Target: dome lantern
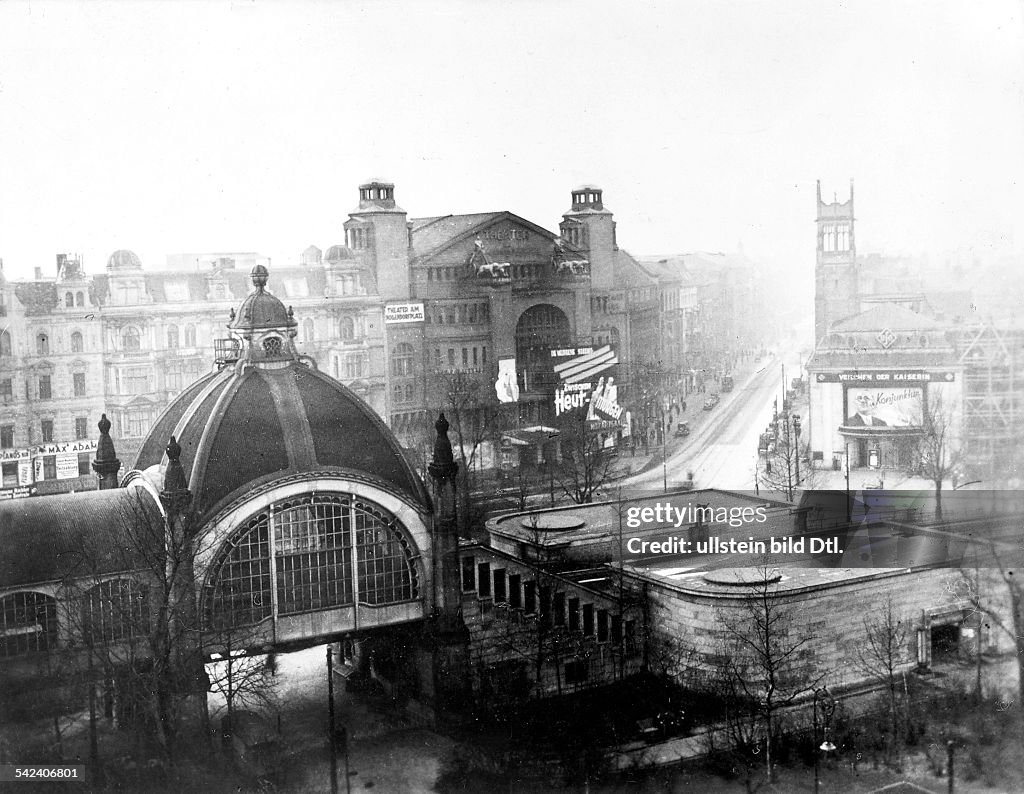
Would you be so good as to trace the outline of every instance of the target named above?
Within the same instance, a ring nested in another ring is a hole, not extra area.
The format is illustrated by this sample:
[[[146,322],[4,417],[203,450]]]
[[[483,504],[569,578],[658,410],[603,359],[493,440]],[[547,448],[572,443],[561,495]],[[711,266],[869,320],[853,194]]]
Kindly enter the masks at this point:
[[[265,266],[259,264],[252,268],[250,275],[254,289],[243,301],[237,313],[233,311],[228,327],[239,351],[238,360],[260,367],[281,367],[299,359],[294,342],[298,324],[290,307],[286,308],[280,299],[267,290],[269,272]]]

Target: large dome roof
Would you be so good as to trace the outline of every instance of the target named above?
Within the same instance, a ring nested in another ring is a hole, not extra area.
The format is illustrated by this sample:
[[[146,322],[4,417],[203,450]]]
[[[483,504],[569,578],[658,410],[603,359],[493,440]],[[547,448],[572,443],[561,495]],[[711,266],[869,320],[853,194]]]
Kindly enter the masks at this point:
[[[140,470],[166,463],[165,450],[169,438],[174,435],[181,447],[181,460],[197,516],[201,521],[249,490],[282,477],[307,473],[333,473],[368,481],[428,510],[431,502],[425,488],[389,430],[367,404],[339,382],[297,360],[277,369],[248,366],[229,367],[211,374],[190,386],[164,411],[145,440],[134,467]]]
[[[264,291],[269,272],[260,264],[251,273],[255,290],[243,302],[229,327],[236,343],[237,360],[191,385],[168,406],[145,439],[134,468],[141,471],[160,464],[166,468],[165,450],[172,435],[180,446],[180,459],[196,516],[200,522],[245,493],[281,478],[312,474],[334,474],[366,481],[393,492],[423,509],[430,510],[429,495],[390,431],[370,407],[343,385],[315,369],[312,360],[299,357],[292,343],[296,322],[278,298]]]

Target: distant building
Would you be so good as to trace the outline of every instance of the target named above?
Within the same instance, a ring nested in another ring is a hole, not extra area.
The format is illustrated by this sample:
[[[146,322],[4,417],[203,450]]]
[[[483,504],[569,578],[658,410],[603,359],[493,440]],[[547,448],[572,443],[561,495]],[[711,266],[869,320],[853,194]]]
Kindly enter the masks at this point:
[[[267,288],[302,317],[296,340],[299,351],[364,399],[388,424],[421,465],[432,444],[431,417],[444,408],[457,424],[460,452],[480,468],[497,465],[500,440],[512,433],[519,453],[505,462],[556,463],[559,447],[546,429],[584,417],[610,446],[635,432],[659,438],[667,411],[702,379],[726,372],[737,349],[756,339],[752,268],[745,258],[705,253],[643,264],[617,246],[615,221],[599,187],[587,184],[572,191],[556,233],[506,210],[411,219],[397,203],[394,183],[372,179],[358,187],[358,203],[343,224],[344,240],[323,250],[311,245],[294,262],[273,267]],[[6,457],[4,490],[14,494],[55,472],[52,464],[18,467],[18,460],[41,458],[40,445],[77,442],[105,411],[123,454],[130,457],[170,402],[223,358],[217,346],[253,267],[270,263],[253,251],[169,254],[164,268],[145,267],[135,252],[115,250],[101,273],[86,275],[78,258],[60,255],[56,272],[24,282],[0,282],[0,307],[7,317],[0,340],[4,376],[0,376],[0,447]],[[64,490],[91,486],[91,479],[67,482],[70,463],[61,457],[53,487]]]
[[[941,395],[942,411],[948,415],[955,436],[951,442],[963,459],[959,480],[982,479],[993,486],[1022,484],[1024,468],[1024,337],[1015,314],[1020,287],[1006,273],[1019,271],[1018,264],[1007,260],[987,269],[981,262],[953,258],[938,262],[919,257],[874,254],[858,257],[855,244],[852,183],[848,202],[822,203],[820,181],[818,191],[815,327],[817,350],[807,366],[811,384],[809,442],[815,465],[835,465],[848,459],[852,467],[913,469],[912,448],[922,432],[906,414],[895,427],[868,429],[858,425],[852,399],[895,398],[898,377],[904,393],[913,395],[916,417]]]

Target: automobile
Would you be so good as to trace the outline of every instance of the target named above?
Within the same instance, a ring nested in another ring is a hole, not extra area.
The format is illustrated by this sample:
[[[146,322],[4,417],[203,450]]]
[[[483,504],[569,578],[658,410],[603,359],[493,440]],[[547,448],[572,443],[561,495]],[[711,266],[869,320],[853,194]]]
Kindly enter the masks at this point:
[[[711,394],[705,401],[703,406],[703,410],[711,410],[719,403],[720,399],[718,394]]]
[[[684,437],[689,435],[690,433],[689,423],[687,421],[683,421],[678,423],[676,427],[675,434],[673,434],[677,437]]]

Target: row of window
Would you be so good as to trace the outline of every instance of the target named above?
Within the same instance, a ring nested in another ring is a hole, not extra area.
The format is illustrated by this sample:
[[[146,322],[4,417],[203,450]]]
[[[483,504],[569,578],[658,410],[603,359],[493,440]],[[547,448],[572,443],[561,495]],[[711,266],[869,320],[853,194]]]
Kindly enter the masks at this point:
[[[441,348],[433,348],[433,364],[435,368],[442,368],[446,366],[450,368],[476,368],[486,366],[488,358],[488,346],[484,346],[461,347],[461,356],[457,355],[459,349],[448,347],[444,356]]]
[[[348,380],[369,377],[369,361],[368,354],[364,352],[356,352],[341,356],[334,356],[333,361],[333,374],[335,378]]]
[[[109,643],[147,634],[150,629],[150,607],[147,589],[130,579],[117,579],[102,582],[92,587],[80,597],[81,638],[86,645]],[[13,593],[0,599],[0,657],[9,657],[56,649],[59,636],[56,599],[43,593],[29,591]]]
[[[824,224],[821,228],[821,247],[824,252],[842,252],[849,251],[851,246],[851,229],[849,224]]]
[[[492,568],[489,562],[477,562],[473,556],[466,556],[461,559],[463,592],[475,592],[480,599],[490,599],[496,604],[506,604],[528,616],[537,616],[542,625],[566,628],[601,642],[621,643],[623,638],[623,623],[620,615],[611,613],[606,609],[597,608],[593,603],[584,602],[578,597],[559,590],[551,584],[540,584],[534,579],[523,579],[521,574],[512,572],[505,568]],[[631,633],[631,621],[626,621],[626,635]]]
[[[37,399],[42,400],[54,400],[53,379],[51,374],[42,374],[37,376]],[[72,390],[71,397],[83,397],[87,395],[85,372],[72,372]],[[0,383],[0,396],[13,397],[13,384],[9,378],[5,378]],[[26,398],[29,399],[28,387],[26,383]]]
[[[0,448],[11,449],[15,447],[15,426],[11,424],[0,425]],[[41,419],[40,424],[40,438],[43,443],[54,443],[54,421],[50,419]],[[88,439],[90,430],[88,417],[76,417],[74,421],[75,425],[75,440]]]
[[[73,294],[70,290],[64,294],[64,304],[66,308],[83,307],[85,306],[85,297],[83,292],[79,291]]]
[[[490,323],[489,302],[484,301],[480,302],[467,302],[448,304],[432,304],[426,308],[425,319],[426,324],[450,325],[463,324]]]

